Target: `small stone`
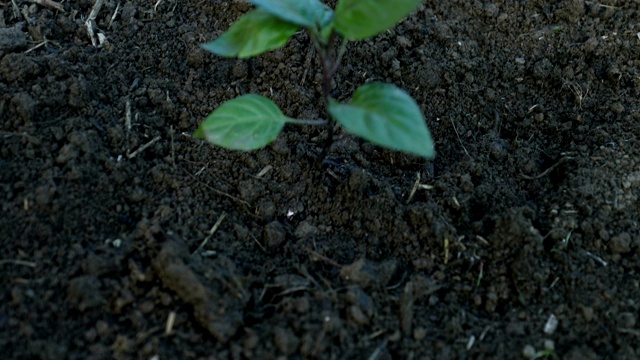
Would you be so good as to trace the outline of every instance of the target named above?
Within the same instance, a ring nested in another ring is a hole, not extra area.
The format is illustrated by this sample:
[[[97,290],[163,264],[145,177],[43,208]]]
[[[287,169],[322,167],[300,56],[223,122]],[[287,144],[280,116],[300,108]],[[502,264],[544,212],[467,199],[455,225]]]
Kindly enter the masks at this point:
[[[550,351],[554,351],[555,349],[555,345],[553,340],[549,339],[545,339],[544,342],[544,349]]]
[[[617,102],[611,105],[611,111],[616,114],[618,115],[622,113],[625,109],[623,105],[621,103]]]
[[[3,78],[9,82],[18,82],[23,81],[29,77],[33,77],[39,74],[41,70],[41,67],[29,57],[22,53],[9,53],[0,59],[0,78]]]
[[[266,246],[270,248],[280,247],[286,240],[286,232],[283,225],[277,221],[273,221],[265,226],[263,233],[263,241]]]
[[[591,322],[594,318],[595,316],[593,307],[585,306],[583,307],[582,308],[582,313],[584,318],[586,322]]]
[[[558,318],[553,314],[551,314],[547,320],[547,321],[544,326],[544,333],[549,335],[553,334],[556,330],[559,323]]]
[[[623,254],[629,252],[631,249],[631,244],[632,240],[630,234],[626,232],[620,234],[611,238],[610,245],[610,249],[612,253],[617,254]]]
[[[600,229],[598,233],[599,236],[601,240],[608,241],[610,237],[609,238],[609,233],[604,229]]]
[[[365,325],[369,323],[369,320],[360,307],[356,305],[351,305],[349,308],[349,312],[350,316],[355,323],[359,325]]]
[[[0,57],[5,53],[11,52],[17,49],[21,48],[26,47],[27,43],[27,35],[22,29],[24,25],[24,22],[21,22],[10,28],[0,28]]]
[[[123,335],[118,335],[115,340],[112,346],[112,350],[116,353],[127,353],[131,352],[134,348],[135,346],[135,342],[127,337]]]
[[[390,335],[389,334],[388,341],[392,342],[396,342],[400,340],[401,338],[401,332],[398,330],[395,331],[395,332]]]
[[[629,312],[623,312],[618,315],[618,326],[621,328],[627,329],[631,329],[635,328],[636,324],[636,317],[633,313]]]
[[[294,235],[299,239],[307,238],[308,237],[318,235],[320,231],[317,227],[313,225],[306,221],[302,221],[296,228],[294,232]]]
[[[307,297],[301,297],[296,299],[295,304],[295,308],[298,313],[303,314],[309,311],[310,307],[310,305],[309,301]]]
[[[535,357],[536,351],[534,347],[530,345],[527,345],[523,348],[522,353],[523,357],[530,359]]]
[[[37,101],[27,93],[21,92],[13,96],[10,102],[10,110],[20,119],[24,122],[30,122],[36,114],[38,105]],[[9,56],[7,55],[5,58]]]
[[[153,302],[151,301],[144,301],[140,306],[140,310],[141,310],[143,314],[147,314],[151,313],[154,309],[155,307]]]
[[[273,221],[275,217],[276,213],[276,208],[275,203],[269,200],[263,199],[257,204],[256,210],[256,215],[265,221]]]
[[[110,328],[107,322],[101,320],[96,323],[95,328],[98,336],[103,337],[105,337],[109,335]]]
[[[517,321],[513,321],[506,325],[506,333],[509,335],[519,335],[521,336],[526,334],[525,323],[523,322]]]
[[[92,343],[94,342],[97,336],[97,332],[95,328],[91,328],[84,333],[84,338],[87,342]]]
[[[427,333],[427,331],[426,329],[422,327],[419,327],[415,329],[414,328],[413,335],[414,340],[418,341],[422,340],[426,337]]]
[[[277,327],[274,331],[274,342],[276,346],[283,354],[288,355],[294,352],[298,346],[299,340],[291,331],[280,327]]]
[[[233,68],[232,73],[235,78],[240,79],[245,78],[248,74],[248,66],[246,61],[245,61],[240,60],[235,63]]]
[[[106,301],[100,291],[100,280],[93,276],[80,276],[71,280],[67,288],[67,301],[78,310],[82,312],[88,309],[97,307],[106,304]]]

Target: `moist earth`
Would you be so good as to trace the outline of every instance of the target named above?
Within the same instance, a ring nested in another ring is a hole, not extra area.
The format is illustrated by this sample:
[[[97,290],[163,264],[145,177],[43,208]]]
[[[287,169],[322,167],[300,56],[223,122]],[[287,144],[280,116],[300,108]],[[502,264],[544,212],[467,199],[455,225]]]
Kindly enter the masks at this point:
[[[0,2],[0,272],[0,352],[11,359],[214,359],[271,358],[374,359],[489,358],[638,359],[640,355],[640,149],[640,4],[636,1],[427,1],[398,26],[370,40],[350,44],[332,90],[335,98],[346,102],[360,84],[372,81],[392,82],[410,93],[421,107],[436,142],[437,158],[429,161],[376,147],[339,130],[325,159],[321,158],[325,128],[291,126],[268,148],[250,153],[226,151],[193,138],[190,134],[215,107],[241,94],[256,93],[271,97],[291,118],[324,118],[320,68],[310,39],[301,31],[282,49],[249,60],[223,59],[203,51],[198,45],[217,37],[252,6],[242,1],[105,1],[95,20],[94,46],[85,23],[95,3],[88,1],[34,3],[17,0]]]

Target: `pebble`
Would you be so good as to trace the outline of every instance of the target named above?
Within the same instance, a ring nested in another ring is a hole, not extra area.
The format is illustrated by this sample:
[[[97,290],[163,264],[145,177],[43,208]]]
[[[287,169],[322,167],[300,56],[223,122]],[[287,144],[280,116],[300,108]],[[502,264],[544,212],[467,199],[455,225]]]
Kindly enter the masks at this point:
[[[273,221],[265,226],[263,233],[263,241],[266,246],[270,248],[280,247],[286,240],[286,232],[283,225],[277,221]]]
[[[351,305],[349,308],[349,313],[352,319],[356,324],[361,325],[365,325],[369,323],[369,319],[358,305]]]
[[[534,347],[530,345],[527,345],[523,348],[522,353],[523,357],[530,359],[534,357],[536,353],[536,351]]]

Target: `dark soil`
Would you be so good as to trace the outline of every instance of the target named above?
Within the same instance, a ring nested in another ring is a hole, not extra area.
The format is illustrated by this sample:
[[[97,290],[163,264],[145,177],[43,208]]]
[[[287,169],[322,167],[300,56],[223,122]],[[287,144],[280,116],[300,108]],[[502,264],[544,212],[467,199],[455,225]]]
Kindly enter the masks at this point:
[[[338,131],[323,165],[318,167],[324,129],[290,126],[273,145],[253,153],[228,152],[190,137],[206,114],[224,101],[249,92],[270,96],[292,118],[323,118],[319,65],[309,38],[301,32],[283,49],[249,60],[221,59],[200,49],[199,44],[216,37],[251,7],[242,1],[198,1],[119,2],[107,0],[96,18],[97,30],[107,37],[102,47],[93,46],[84,23],[94,4],[88,0],[62,2],[65,12],[20,0],[0,2],[0,271],[0,353],[6,359],[240,359],[245,358],[410,359],[519,358],[539,356],[572,359],[639,359],[640,351],[640,4],[636,1],[429,1],[394,29],[371,40],[351,44],[332,92],[343,101],[360,85],[373,79],[397,84],[418,99],[436,141],[437,158],[431,162],[376,147]]]

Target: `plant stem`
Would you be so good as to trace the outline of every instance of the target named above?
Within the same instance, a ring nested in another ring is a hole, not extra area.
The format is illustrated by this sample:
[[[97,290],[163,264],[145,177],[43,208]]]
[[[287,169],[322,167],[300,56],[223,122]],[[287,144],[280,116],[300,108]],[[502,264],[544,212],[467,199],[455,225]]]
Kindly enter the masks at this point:
[[[327,125],[327,133],[320,156],[321,162],[326,156],[329,148],[333,142],[335,121],[332,118],[328,110],[331,93],[332,78],[335,73],[337,63],[333,62],[329,53],[335,38],[335,31],[331,36],[331,37],[328,45],[322,45],[318,46],[318,43],[316,43],[322,67],[322,82],[323,100],[328,118]]]
[[[286,121],[297,125],[325,125],[329,122],[327,120],[319,119],[310,120],[306,119],[296,119],[290,118]]]
[[[332,77],[336,73],[341,63],[343,57],[346,52],[347,45],[348,43],[348,39],[344,38],[338,51],[338,54],[333,66],[332,70],[331,68],[332,73]]]

